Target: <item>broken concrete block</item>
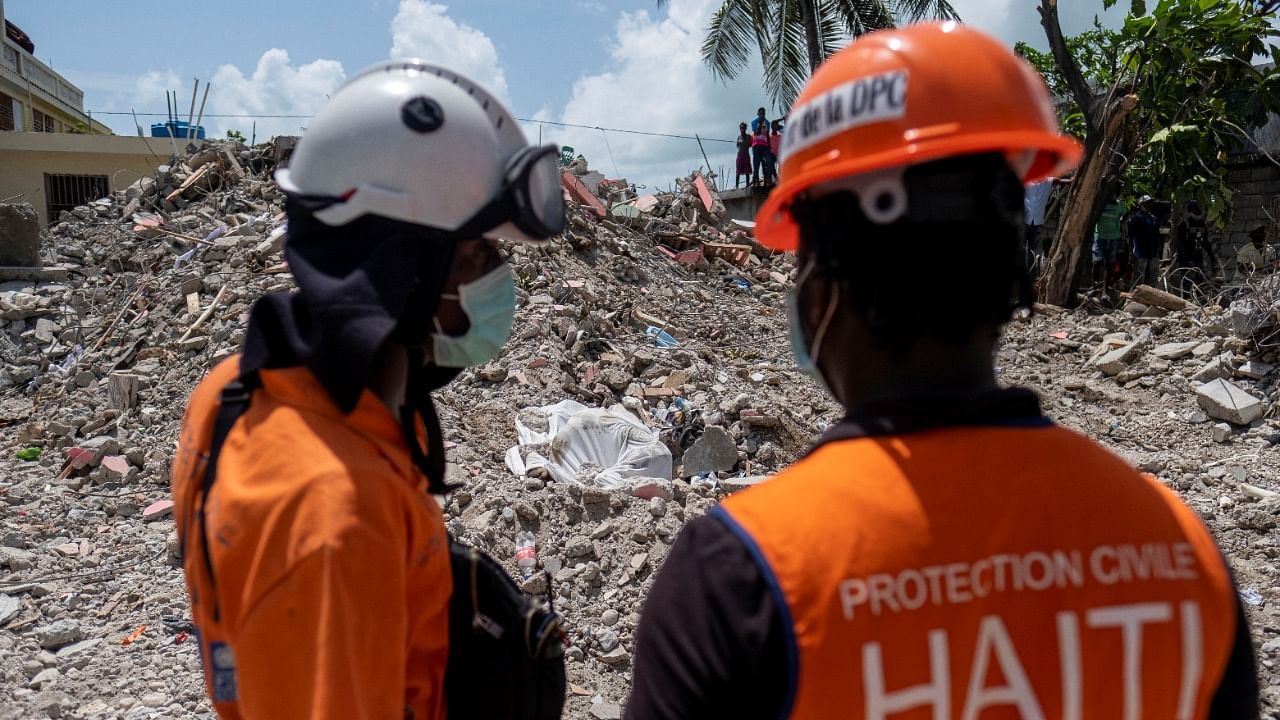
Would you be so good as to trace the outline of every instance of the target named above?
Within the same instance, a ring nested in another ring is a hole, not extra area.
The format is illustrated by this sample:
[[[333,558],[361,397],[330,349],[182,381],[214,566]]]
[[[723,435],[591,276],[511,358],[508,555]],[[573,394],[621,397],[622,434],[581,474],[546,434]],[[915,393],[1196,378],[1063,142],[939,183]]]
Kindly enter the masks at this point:
[[[0,204],[0,266],[41,267],[40,250],[41,246],[38,215],[30,203]]]
[[[1152,350],[1152,354],[1159,358],[1167,360],[1177,360],[1190,354],[1200,343],[1195,341],[1181,342],[1163,344],[1156,347]]]
[[[1213,426],[1212,431],[1212,437],[1214,442],[1222,444],[1230,441],[1232,434],[1232,429],[1230,425],[1226,423],[1218,423]]]
[[[16,597],[4,594],[0,594],[0,625],[3,625],[19,614],[22,608],[22,604],[20,599]]]
[[[1237,386],[1223,379],[1217,379],[1203,385],[1196,389],[1197,400],[1199,404],[1211,417],[1240,425],[1247,425],[1265,414],[1263,403]]]
[[[143,517],[144,521],[148,522],[160,519],[171,514],[175,503],[171,500],[160,500],[146,507],[143,511]]]
[[[1236,375],[1256,380],[1261,380],[1274,370],[1274,366],[1260,361],[1247,361],[1235,370]]]
[[[1225,353],[1216,357],[1203,366],[1192,376],[1193,381],[1206,382],[1216,379],[1226,379],[1231,377],[1233,372],[1234,356],[1230,353]]]
[[[1190,352],[1194,357],[1201,358],[1209,356],[1218,351],[1218,343],[1213,341],[1207,341],[1199,344]]]
[[[48,649],[58,648],[80,640],[86,636],[82,627],[74,621],[69,619],[62,619],[46,625],[40,626],[35,629],[35,637],[41,648]]]
[[[687,478],[707,473],[731,471],[738,463],[738,454],[736,444],[733,439],[724,428],[717,426],[708,426],[701,437],[684,453],[682,476]]]
[[[1141,348],[1139,342],[1132,342],[1104,353],[1094,361],[1094,366],[1109,376],[1117,375],[1135,360]]]

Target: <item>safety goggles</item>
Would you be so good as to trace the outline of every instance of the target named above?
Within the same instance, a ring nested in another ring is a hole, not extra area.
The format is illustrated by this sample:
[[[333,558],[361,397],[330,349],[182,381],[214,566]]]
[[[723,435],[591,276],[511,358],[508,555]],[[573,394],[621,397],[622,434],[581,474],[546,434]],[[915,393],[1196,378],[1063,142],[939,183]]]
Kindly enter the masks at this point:
[[[435,228],[420,222],[416,223],[450,239],[474,238],[487,235],[510,223],[527,240],[544,240],[562,232],[565,224],[564,196],[560,178],[559,149],[553,145],[521,148],[509,161],[503,175],[502,185],[496,196],[455,229]],[[345,224],[364,214],[373,214],[391,218],[416,218],[411,194],[378,186],[363,184],[341,196],[293,194],[292,198],[299,202],[320,221],[333,226]]]
[[[481,236],[509,221],[530,239],[546,239],[562,232],[565,224],[564,196],[560,178],[559,149],[552,144],[539,147],[527,147],[516,153],[508,163],[503,179],[503,187],[496,197],[480,209],[455,232],[465,237]]]

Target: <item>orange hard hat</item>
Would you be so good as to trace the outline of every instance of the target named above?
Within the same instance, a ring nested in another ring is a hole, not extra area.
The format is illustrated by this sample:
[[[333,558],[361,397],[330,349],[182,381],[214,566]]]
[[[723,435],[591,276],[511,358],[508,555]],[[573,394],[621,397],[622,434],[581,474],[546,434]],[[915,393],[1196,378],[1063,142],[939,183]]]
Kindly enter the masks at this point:
[[[764,246],[777,250],[796,250],[799,231],[788,209],[797,195],[818,185],[959,155],[1004,152],[1025,183],[1064,173],[1078,162],[1082,151],[1077,141],[1061,133],[1050,93],[1038,73],[994,38],[954,22],[920,24],[901,29],[874,32],[858,39],[819,66],[791,108],[781,149],[780,182],[757,214],[756,236]]]

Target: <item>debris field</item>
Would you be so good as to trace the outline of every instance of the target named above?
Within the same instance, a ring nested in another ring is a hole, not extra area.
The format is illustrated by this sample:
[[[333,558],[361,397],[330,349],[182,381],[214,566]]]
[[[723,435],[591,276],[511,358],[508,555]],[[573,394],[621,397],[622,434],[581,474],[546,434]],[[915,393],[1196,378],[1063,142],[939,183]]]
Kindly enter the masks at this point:
[[[628,693],[635,633],[646,590],[685,521],[795,461],[841,413],[832,398],[791,363],[784,299],[795,272],[793,256],[769,254],[730,220],[706,177],[681,178],[672,193],[590,202],[572,172],[565,174],[571,222],[563,235],[543,245],[502,245],[517,278],[519,307],[513,337],[498,360],[466,371],[437,396],[452,481],[465,484],[444,501],[448,528],[455,537],[491,553],[532,593],[551,595],[568,623],[569,718],[619,718]],[[289,149],[284,141],[249,149],[230,142],[204,142],[124,191],[63,214],[42,236],[43,272],[0,281],[0,629],[0,718],[210,718],[178,560],[167,478],[186,398],[210,367],[238,350],[250,306],[259,295],[293,287],[281,250],[285,235],[282,197],[269,175]],[[1270,277],[1234,301],[1202,308],[1141,287],[1125,309],[1094,313],[1043,307],[1008,326],[997,360],[1001,381],[1038,390],[1049,417],[1096,439],[1177,491],[1213,530],[1233,570],[1254,631],[1265,717],[1280,718],[1280,469],[1276,329],[1280,298]],[[643,445],[672,468],[669,478],[578,458],[562,439],[521,442],[549,431],[547,408],[567,400],[589,409],[569,422],[581,432]],[[535,535],[540,572],[522,579],[514,562],[517,534]]]

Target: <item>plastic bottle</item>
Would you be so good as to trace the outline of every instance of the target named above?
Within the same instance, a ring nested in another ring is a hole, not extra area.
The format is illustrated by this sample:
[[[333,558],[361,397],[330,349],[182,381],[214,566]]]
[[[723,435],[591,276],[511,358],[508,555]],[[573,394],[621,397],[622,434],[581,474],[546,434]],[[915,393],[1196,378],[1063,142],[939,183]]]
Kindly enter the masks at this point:
[[[533,533],[529,531],[522,531],[517,536],[515,546],[515,559],[523,579],[527,579],[533,575],[537,564],[536,539]]]

